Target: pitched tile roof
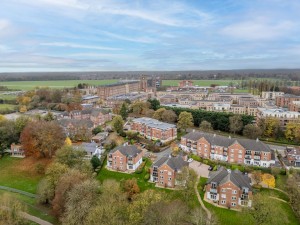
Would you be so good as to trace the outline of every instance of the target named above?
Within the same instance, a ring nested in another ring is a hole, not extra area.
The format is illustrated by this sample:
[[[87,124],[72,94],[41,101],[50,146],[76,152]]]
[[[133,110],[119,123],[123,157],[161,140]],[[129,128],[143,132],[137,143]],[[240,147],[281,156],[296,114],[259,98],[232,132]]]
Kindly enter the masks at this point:
[[[133,122],[144,124],[148,125],[147,126],[160,129],[165,130],[172,128],[176,128],[176,125],[163,122],[159,121],[158,120],[146,117],[142,117],[142,118],[133,119]]]
[[[165,164],[172,168],[173,170],[177,171],[182,169],[183,167],[188,166],[188,162],[184,161],[182,157],[181,156],[173,157],[167,157],[165,156],[159,159],[155,162],[153,163],[152,167],[156,166],[159,167]]]
[[[123,155],[127,156],[131,156],[135,157],[137,155],[142,152],[142,151],[138,149],[135,145],[127,145],[125,146],[122,145],[118,146],[110,151],[110,153],[115,153],[113,152],[120,151]]]
[[[227,168],[221,167],[217,170],[219,171],[210,172],[209,174],[209,178],[207,182],[207,184],[214,182],[218,184],[216,185],[221,185],[229,181],[236,185],[237,187],[242,188],[244,187],[249,188],[250,191],[252,189],[251,184],[251,179],[247,176],[249,175],[245,175],[238,170],[231,171],[226,169]]]
[[[241,139],[226,137],[214,134],[207,133],[195,131],[196,132],[190,132],[182,137],[190,140],[197,141],[202,137],[206,139],[212,145],[214,145],[228,147],[234,144],[234,143],[238,143],[243,146],[246,150],[250,150],[259,151],[269,152],[272,150],[267,145],[262,142],[258,140],[245,139]]]

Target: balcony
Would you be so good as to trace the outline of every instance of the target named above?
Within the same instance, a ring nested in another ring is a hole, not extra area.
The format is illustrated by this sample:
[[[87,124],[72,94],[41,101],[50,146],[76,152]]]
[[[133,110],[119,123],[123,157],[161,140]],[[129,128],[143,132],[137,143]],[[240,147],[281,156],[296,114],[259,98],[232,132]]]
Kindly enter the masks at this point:
[[[256,156],[255,154],[254,159],[255,160],[260,160],[262,158],[260,156]]]
[[[211,193],[217,194],[217,189],[213,188],[211,188],[210,190],[210,194]]]
[[[248,200],[249,198],[248,194],[242,194],[241,196],[241,200]]]
[[[251,151],[246,151],[245,155],[251,155]]]
[[[158,177],[158,173],[153,171],[152,176],[154,177]]]
[[[251,155],[245,155],[245,159],[251,159]]]

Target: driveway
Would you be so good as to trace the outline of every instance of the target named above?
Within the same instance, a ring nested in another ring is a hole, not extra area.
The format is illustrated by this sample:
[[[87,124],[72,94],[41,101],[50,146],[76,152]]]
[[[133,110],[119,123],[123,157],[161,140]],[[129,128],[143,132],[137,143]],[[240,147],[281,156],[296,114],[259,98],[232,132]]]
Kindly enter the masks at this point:
[[[195,170],[197,174],[201,176],[202,177],[208,178],[209,172],[208,167],[209,169],[209,166],[205,164],[198,162],[194,160],[190,164],[189,162],[189,167]]]

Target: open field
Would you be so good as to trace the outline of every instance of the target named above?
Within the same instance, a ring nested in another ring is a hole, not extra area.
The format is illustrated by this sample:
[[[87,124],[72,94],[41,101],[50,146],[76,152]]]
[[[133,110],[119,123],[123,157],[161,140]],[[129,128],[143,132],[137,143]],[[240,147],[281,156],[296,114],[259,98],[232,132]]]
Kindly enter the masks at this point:
[[[36,87],[40,87],[59,88],[57,89],[64,88],[71,88],[76,86],[80,83],[86,83],[94,85],[102,85],[109,84],[119,81],[115,79],[113,80],[114,79],[110,80],[69,80],[49,81],[18,81],[4,82],[0,82],[0,86],[5,86],[11,89],[18,90],[32,90],[36,88]]]
[[[4,95],[0,93],[0,99],[7,100],[13,100],[17,98],[17,96],[15,95]]]
[[[6,109],[11,110],[15,109],[16,105],[6,104],[0,104],[0,110]]]
[[[240,83],[240,80],[192,80],[194,81],[194,85],[203,86],[210,86],[211,84],[215,84],[223,86],[227,86],[228,85],[232,82],[234,85]],[[178,84],[180,80],[163,80],[162,82],[163,86],[178,86]],[[1,82],[0,84],[1,86]]]
[[[0,185],[1,185],[21,190],[32,193],[36,193],[38,183],[43,176],[38,174],[35,172],[35,167],[37,163],[45,165],[49,162],[48,161],[42,160],[38,161],[27,158],[25,159],[13,158],[6,156],[0,159]]]
[[[25,205],[27,209],[27,213],[31,215],[35,216],[42,219],[54,224],[58,224],[58,222],[56,218],[54,216],[50,215],[50,210],[47,208],[43,206],[41,206],[36,203],[36,199],[32,198],[16,193],[8,192],[9,191],[0,190],[0,196],[6,194],[4,195],[8,195],[18,200]],[[34,224],[36,223],[31,223]]]
[[[221,225],[225,225],[229,224],[234,225],[239,225],[241,224],[246,225],[250,225],[254,224],[254,221],[246,214],[239,212],[222,208],[217,207],[204,201],[205,206],[217,217],[217,219]],[[273,203],[279,206],[280,206],[280,215],[287,215],[289,222],[288,224],[293,225],[299,225],[300,223],[297,219],[292,209],[288,203],[282,202],[278,200],[269,199],[271,200],[269,201],[277,201]],[[264,193],[269,194],[269,196],[277,197],[284,200],[287,200],[287,196],[275,190],[262,189],[263,194]],[[199,181],[198,189],[200,193],[201,198],[203,199],[204,193],[203,188],[207,180],[207,178],[200,178],[200,183]]]

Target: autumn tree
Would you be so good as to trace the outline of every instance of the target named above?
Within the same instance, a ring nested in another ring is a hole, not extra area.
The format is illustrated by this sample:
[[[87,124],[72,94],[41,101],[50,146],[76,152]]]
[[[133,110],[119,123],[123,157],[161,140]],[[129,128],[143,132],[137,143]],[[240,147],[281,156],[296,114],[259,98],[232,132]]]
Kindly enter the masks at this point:
[[[124,121],[120,115],[118,115],[114,117],[112,121],[112,126],[117,133],[120,134],[123,132]]]
[[[53,114],[54,113],[49,112],[42,118],[46,121],[51,121],[55,120],[55,118]]]
[[[160,104],[159,99],[158,101],[155,97],[154,99],[148,99],[148,101],[150,104],[150,108],[154,110],[155,112],[160,106]]]
[[[248,124],[244,127],[243,132],[243,136],[248,137],[246,138],[254,139],[259,138],[262,134],[262,130],[257,126],[252,124]]]
[[[156,110],[153,115],[153,118],[158,120],[162,120],[162,114],[167,110],[164,108],[160,108]]]
[[[27,212],[26,208],[21,202],[14,198],[10,195],[6,194],[4,194],[0,196],[0,225],[30,225],[29,221],[24,220],[23,216],[20,214],[23,212]]]
[[[264,173],[261,178],[262,182],[263,183],[269,187],[267,188],[275,188],[275,177],[273,175],[266,173]]]
[[[229,125],[230,131],[234,133],[235,134],[237,132],[241,131],[243,127],[243,123],[242,118],[240,115],[233,115],[235,116],[231,116],[229,119]]]
[[[137,101],[131,104],[131,106],[132,112],[137,115],[144,115],[146,111],[150,108],[150,104],[149,102]]]
[[[134,177],[133,179],[129,179],[124,181],[122,185],[124,190],[127,194],[127,198],[131,200],[133,196],[140,192],[139,185],[138,187],[137,181]]]
[[[252,172],[251,175],[252,179],[257,183],[255,184],[259,184],[262,180],[262,174],[260,170],[256,170]]]
[[[298,121],[292,121],[288,122],[286,126],[285,135],[286,139],[293,141],[299,141],[300,139],[300,122]]]
[[[120,110],[120,115],[122,116],[123,120],[126,120],[128,116],[128,112],[129,110],[126,103],[124,101]]]
[[[276,118],[270,118],[272,117],[265,119],[265,125],[264,136],[269,137],[276,137],[278,134],[280,127],[279,120]]]
[[[55,190],[55,196],[52,202],[52,207],[54,212],[56,216],[60,217],[65,211],[65,207],[67,199],[67,195],[70,190],[76,185],[81,183],[88,179],[88,176],[78,170],[73,169],[68,171],[60,177],[56,187]]]
[[[149,118],[153,117],[153,116],[155,112],[153,109],[149,109],[145,111],[145,116],[147,117],[151,117]]]
[[[45,178],[41,180],[38,186],[38,198],[39,202],[44,203],[50,203],[53,199],[55,195],[55,190],[59,180],[62,175],[67,172],[69,168],[65,165],[60,163],[55,162],[50,165],[47,169],[45,174]]]
[[[95,135],[103,131],[102,127],[100,125],[96,127],[92,130],[92,134]]]
[[[43,157],[47,157],[51,158],[55,153],[55,151],[64,145],[65,136],[62,129],[58,124],[54,122],[38,121],[29,122],[24,129],[21,134],[20,140],[23,147],[25,151],[25,155],[28,156]]]
[[[172,123],[176,122],[177,118],[177,117],[176,113],[172,110],[166,110],[162,113],[161,118],[161,120],[165,122]]]
[[[205,131],[209,131],[213,130],[211,123],[205,120],[203,120],[200,125],[201,126],[199,126],[201,130]]]
[[[72,168],[84,162],[85,151],[83,149],[79,149],[75,150],[73,146],[67,146],[65,145],[56,151],[55,156],[55,162],[59,162],[58,163],[67,165],[70,168]]]
[[[191,113],[184,111],[183,113],[182,111],[179,115],[178,121],[177,125],[179,129],[184,129],[186,133],[186,129],[189,127],[193,126],[193,117]]]
[[[99,183],[95,180],[88,179],[88,180],[76,185],[68,192],[67,199],[65,206],[65,211],[64,215],[62,219],[62,224],[65,225],[70,225],[85,224],[86,218],[86,217],[92,208],[96,206],[98,202],[98,197]]]

